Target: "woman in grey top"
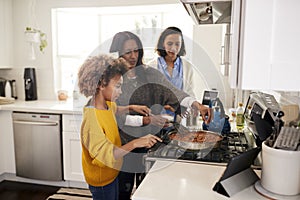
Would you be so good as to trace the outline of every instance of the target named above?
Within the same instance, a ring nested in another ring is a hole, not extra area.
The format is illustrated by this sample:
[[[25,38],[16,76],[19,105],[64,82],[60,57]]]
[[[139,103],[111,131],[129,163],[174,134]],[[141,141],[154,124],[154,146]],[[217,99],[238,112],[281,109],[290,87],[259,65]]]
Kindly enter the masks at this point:
[[[122,143],[126,143],[131,140],[149,133],[156,134],[162,129],[166,121],[167,120],[159,115],[163,109],[171,109],[177,114],[183,113],[186,108],[189,107],[199,111],[206,122],[209,123],[211,116],[211,110],[207,107],[201,104],[184,92],[175,87],[165,78],[163,74],[154,68],[148,67],[143,64],[143,57],[144,53],[142,44],[137,35],[127,31],[116,33],[113,39],[110,49],[110,53],[118,53],[119,57],[123,57],[130,65],[130,70],[124,77],[124,81],[122,87],[122,93],[119,97],[117,103],[119,105],[126,105],[130,104],[145,105],[151,109],[152,115],[148,116],[141,116],[133,112],[128,115],[124,115],[118,116],[118,121]],[[120,200],[125,199],[130,199],[130,197],[134,183],[134,178],[136,178],[136,184],[138,187],[144,176],[144,166],[142,162],[143,155],[147,152],[147,148],[138,148],[125,156],[122,169],[119,175],[119,180]]]

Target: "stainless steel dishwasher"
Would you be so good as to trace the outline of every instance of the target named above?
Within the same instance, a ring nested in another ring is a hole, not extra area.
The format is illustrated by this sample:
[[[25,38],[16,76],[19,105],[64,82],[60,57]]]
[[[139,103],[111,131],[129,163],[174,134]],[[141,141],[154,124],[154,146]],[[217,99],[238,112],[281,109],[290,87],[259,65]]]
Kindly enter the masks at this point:
[[[26,113],[17,112],[13,112],[12,116],[13,118],[14,141],[16,168],[16,176],[42,180],[59,181],[63,179],[62,168],[63,170],[62,161],[61,124],[61,115],[57,114]]]

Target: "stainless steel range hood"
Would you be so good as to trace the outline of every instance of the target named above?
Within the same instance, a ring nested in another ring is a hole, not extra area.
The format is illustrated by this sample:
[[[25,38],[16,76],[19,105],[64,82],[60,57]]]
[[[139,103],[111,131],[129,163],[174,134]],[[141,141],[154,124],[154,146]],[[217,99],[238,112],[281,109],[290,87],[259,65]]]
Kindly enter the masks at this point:
[[[231,23],[231,12],[232,4],[231,0],[223,0],[225,1],[219,0],[208,1],[206,0],[181,0],[185,8],[196,24],[216,24]]]

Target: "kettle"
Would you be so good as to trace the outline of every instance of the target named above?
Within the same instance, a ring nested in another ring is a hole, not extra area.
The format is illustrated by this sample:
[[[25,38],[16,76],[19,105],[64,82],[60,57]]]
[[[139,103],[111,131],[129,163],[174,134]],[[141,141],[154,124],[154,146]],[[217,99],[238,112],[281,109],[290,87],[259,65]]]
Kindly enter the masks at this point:
[[[17,99],[16,86],[16,81],[14,80],[8,80],[4,78],[0,78],[0,96],[9,98],[13,98]]]

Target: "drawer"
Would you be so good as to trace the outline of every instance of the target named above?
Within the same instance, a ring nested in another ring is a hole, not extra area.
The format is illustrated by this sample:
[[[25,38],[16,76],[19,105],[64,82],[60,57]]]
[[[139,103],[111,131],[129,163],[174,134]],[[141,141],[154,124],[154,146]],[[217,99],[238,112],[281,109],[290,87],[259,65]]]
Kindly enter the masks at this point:
[[[63,117],[62,122],[63,120],[63,128],[62,126],[63,131],[74,132],[80,133],[80,129],[82,120],[82,115],[78,115],[72,114],[73,115],[64,114]]]

